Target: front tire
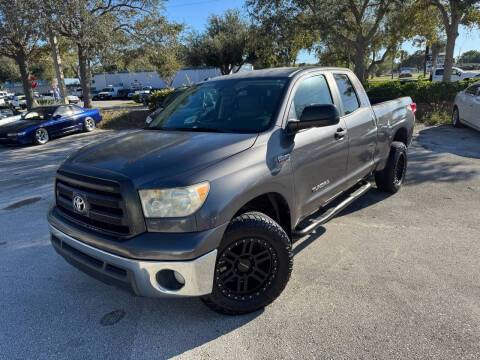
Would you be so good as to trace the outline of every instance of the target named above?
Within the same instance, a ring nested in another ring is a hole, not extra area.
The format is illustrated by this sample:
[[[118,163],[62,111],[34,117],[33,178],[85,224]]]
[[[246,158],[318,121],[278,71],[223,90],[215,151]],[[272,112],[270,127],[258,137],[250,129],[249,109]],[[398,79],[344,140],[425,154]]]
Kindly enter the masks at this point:
[[[34,143],[37,145],[42,145],[46,144],[49,140],[49,135],[48,131],[44,128],[37,128],[39,129],[35,130],[34,137]]]
[[[457,128],[462,127],[461,121],[460,120],[458,107],[455,107],[452,114],[452,125]]]
[[[385,192],[396,193],[403,184],[405,179],[408,161],[406,145],[400,142],[392,142],[389,157],[386,165],[384,169],[375,173],[375,178],[378,189]]]
[[[289,280],[293,265],[293,256],[290,239],[280,225],[263,213],[255,212],[248,212],[233,219],[228,227],[218,250],[212,293],[201,298],[204,303],[213,310],[220,313],[230,315],[236,315],[248,313],[264,308],[279,296]]]
[[[86,132],[90,132],[94,130],[96,126],[94,119],[90,117],[87,117],[84,121],[84,131]]]

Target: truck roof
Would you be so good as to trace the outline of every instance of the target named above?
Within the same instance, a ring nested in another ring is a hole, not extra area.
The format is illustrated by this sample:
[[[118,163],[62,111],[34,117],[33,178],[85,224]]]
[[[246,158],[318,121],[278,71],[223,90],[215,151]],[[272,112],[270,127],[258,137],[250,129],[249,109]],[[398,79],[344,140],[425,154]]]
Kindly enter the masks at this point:
[[[284,67],[263,69],[250,71],[246,71],[238,72],[233,74],[220,76],[210,79],[211,80],[223,80],[245,78],[263,78],[261,77],[269,78],[267,77],[276,78],[289,78],[302,73],[309,72],[315,70],[340,70],[344,71],[349,69],[344,68],[336,67],[309,66],[303,67]]]

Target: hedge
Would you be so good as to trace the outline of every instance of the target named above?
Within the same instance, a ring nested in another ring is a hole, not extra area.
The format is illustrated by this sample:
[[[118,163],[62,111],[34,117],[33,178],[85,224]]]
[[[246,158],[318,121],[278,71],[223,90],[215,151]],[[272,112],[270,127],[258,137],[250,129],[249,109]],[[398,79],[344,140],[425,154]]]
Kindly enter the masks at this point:
[[[167,89],[163,89],[152,92],[147,98],[146,102],[150,109],[154,110],[161,106],[164,100],[174,89],[170,89],[166,88]]]
[[[420,104],[427,104],[433,109],[441,108],[443,104],[452,103],[457,93],[465,89],[473,80],[468,81],[446,82],[414,81],[402,83],[398,81],[388,81],[367,83],[365,86],[367,93],[370,98],[379,98],[390,97],[394,98],[404,96],[410,96],[415,103]]]

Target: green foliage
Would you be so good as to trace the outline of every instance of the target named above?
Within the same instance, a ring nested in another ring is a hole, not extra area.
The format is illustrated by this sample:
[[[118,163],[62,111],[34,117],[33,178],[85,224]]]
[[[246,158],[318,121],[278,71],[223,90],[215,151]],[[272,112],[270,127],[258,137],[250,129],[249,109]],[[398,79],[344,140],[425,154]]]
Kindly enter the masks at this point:
[[[185,58],[188,65],[195,66],[208,66],[220,68],[222,74],[228,74],[245,63],[249,51],[248,44],[248,39],[249,27],[247,23],[241,16],[239,10],[227,10],[222,16],[212,15],[209,18],[206,30],[203,34],[193,33],[187,38],[187,45],[185,49]]]
[[[158,13],[146,16],[135,24],[135,33],[133,36],[133,42],[127,51],[131,58],[135,58],[140,59],[140,63],[143,62],[143,68],[154,68],[168,87],[172,86],[177,72],[184,66],[183,51],[183,47],[180,34],[183,30],[183,25],[176,23],[169,23],[166,18]],[[140,65],[138,60],[133,64]]]
[[[13,60],[9,58],[5,57],[0,57],[0,84],[7,82],[16,82],[20,81],[20,74],[17,66]]]
[[[449,124],[451,123],[451,116],[449,112],[445,110],[441,109],[438,110],[430,111],[422,113],[418,116],[417,115],[417,120],[420,122],[425,123],[426,125]]]
[[[304,22],[309,20],[304,14],[292,15],[291,13],[287,14],[280,10],[268,16],[264,16],[258,19],[258,24],[252,25],[249,31],[249,61],[253,64],[255,68],[265,68],[295,65],[299,50],[312,48],[313,44],[318,40],[319,36],[318,32],[308,27]]]
[[[440,108],[446,103],[452,103],[457,93],[463,90],[469,85],[470,81],[446,82],[414,81],[401,84],[399,81],[381,81],[379,82],[370,82],[365,85],[365,88],[369,97],[374,98],[392,97],[393,98],[405,96],[410,96],[415,103],[420,104],[426,104],[430,109],[434,110]]]
[[[472,50],[468,51],[463,53],[462,54],[459,59],[458,62],[462,64],[465,63],[480,63],[480,51]]]
[[[152,92],[147,98],[147,104],[149,108],[153,110],[156,109],[161,106],[166,97],[174,90],[173,88],[169,88],[167,89],[163,89]]]
[[[353,63],[356,75],[362,80],[366,79],[371,72],[386,59],[411,32],[411,23],[406,15],[405,7],[411,4],[413,0],[403,1],[379,0],[352,1],[348,0],[324,0],[320,1],[298,0],[247,0],[246,3],[251,15],[262,24],[273,21],[278,28],[291,19],[302,19],[297,23],[301,26],[302,34],[317,35],[311,46],[317,45],[317,52],[320,56],[322,64],[344,64]],[[272,38],[276,31],[271,31]]]
[[[39,106],[48,105],[56,104],[60,104],[60,102],[56,100],[52,99],[38,99],[40,100],[36,100],[36,102]]]
[[[132,100],[136,103],[142,103],[142,99],[140,95],[141,94],[134,94],[132,98]]]

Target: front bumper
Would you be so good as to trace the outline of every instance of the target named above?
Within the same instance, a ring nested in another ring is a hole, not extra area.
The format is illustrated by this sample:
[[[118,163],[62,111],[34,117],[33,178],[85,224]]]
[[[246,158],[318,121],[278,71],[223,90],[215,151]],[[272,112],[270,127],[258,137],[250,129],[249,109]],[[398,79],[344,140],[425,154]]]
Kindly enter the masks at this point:
[[[26,136],[14,137],[8,137],[0,135],[0,145],[24,145],[32,143],[32,139],[29,139],[31,138]]]
[[[64,233],[50,225],[51,238],[52,244],[56,251],[70,263],[81,270],[102,281],[132,290],[137,295],[149,297],[174,296],[199,296],[208,294],[212,291],[217,250],[213,250],[204,255],[192,260],[178,261],[158,261],[130,259],[109,253],[84,243]],[[180,288],[163,285],[162,278],[156,275],[163,271],[163,275],[176,270],[183,278],[185,283]]]

